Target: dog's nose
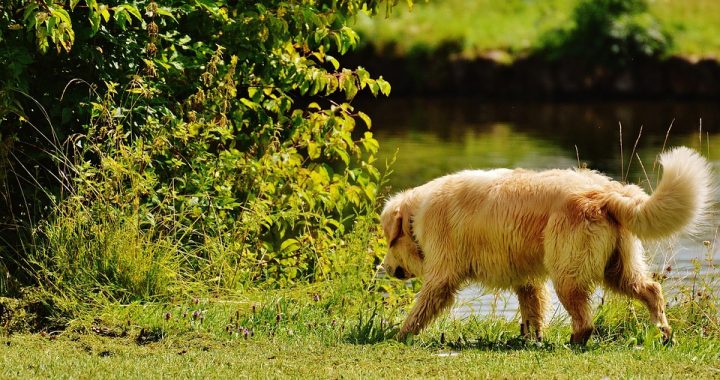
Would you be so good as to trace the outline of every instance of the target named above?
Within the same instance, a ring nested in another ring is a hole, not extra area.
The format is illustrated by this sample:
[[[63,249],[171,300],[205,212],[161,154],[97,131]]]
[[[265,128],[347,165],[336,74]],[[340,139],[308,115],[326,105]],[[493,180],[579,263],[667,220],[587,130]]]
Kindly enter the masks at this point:
[[[393,276],[399,279],[405,279],[407,275],[405,271],[402,267],[397,267],[394,272]]]

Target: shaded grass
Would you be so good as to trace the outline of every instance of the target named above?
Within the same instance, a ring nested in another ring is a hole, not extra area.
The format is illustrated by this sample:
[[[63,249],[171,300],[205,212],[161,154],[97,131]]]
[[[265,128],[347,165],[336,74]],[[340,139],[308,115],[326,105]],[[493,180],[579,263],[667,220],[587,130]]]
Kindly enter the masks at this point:
[[[361,33],[365,42],[377,47],[393,46],[397,53],[406,54],[415,50],[434,50],[448,41],[459,41],[462,54],[471,57],[491,53],[495,59],[510,60],[539,46],[541,36],[547,31],[568,25],[576,0],[521,1],[459,0],[417,2],[411,12],[403,6],[396,6],[388,18],[384,13],[374,17],[358,17],[356,29]],[[669,53],[694,58],[720,56],[720,2],[712,0],[692,0],[686,1],[656,0],[649,2],[651,12],[671,33],[675,42]]]

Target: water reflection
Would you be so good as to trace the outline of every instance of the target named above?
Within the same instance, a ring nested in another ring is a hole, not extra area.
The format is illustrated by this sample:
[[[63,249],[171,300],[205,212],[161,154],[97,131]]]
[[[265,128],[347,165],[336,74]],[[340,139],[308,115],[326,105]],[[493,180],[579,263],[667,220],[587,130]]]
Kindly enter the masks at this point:
[[[702,151],[720,171],[720,108],[716,102],[691,102],[549,103],[482,103],[473,99],[381,99],[359,106],[373,118],[374,132],[381,145],[380,162],[395,160],[389,182],[392,192],[415,186],[435,177],[466,168],[522,167],[533,169],[573,167],[582,164],[648,188],[655,184],[657,171],[654,160],[664,146],[686,145]],[[684,237],[675,242],[650,245],[648,251],[657,269],[673,266],[673,288],[679,288],[693,272],[694,260],[703,260],[709,255],[712,262],[718,264],[720,259],[720,243],[717,230],[709,229],[699,237]],[[462,292],[454,311],[456,315],[494,312],[511,317],[518,311],[514,296],[507,293],[487,295],[481,287],[471,286]],[[703,239],[712,242],[708,248],[702,245]],[[622,132],[622,155],[620,144]],[[718,220],[712,224],[717,228]]]

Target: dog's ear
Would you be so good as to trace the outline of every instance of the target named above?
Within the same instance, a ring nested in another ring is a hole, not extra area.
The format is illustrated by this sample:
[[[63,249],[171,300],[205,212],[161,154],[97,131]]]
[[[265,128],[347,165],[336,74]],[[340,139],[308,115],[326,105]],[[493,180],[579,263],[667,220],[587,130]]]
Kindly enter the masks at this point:
[[[403,223],[402,216],[400,212],[400,207],[397,207],[393,213],[392,218],[388,224],[387,239],[388,237],[388,246],[392,247],[396,242],[403,234]]]
[[[400,237],[411,234],[410,229],[410,216],[404,207],[400,206],[395,209],[388,233],[389,242],[389,246],[392,247]]]
[[[397,212],[400,215],[402,231],[404,235],[410,236],[412,237],[411,227],[410,224],[411,220],[411,216],[409,212],[408,211],[407,207],[401,207],[403,206],[399,207]]]

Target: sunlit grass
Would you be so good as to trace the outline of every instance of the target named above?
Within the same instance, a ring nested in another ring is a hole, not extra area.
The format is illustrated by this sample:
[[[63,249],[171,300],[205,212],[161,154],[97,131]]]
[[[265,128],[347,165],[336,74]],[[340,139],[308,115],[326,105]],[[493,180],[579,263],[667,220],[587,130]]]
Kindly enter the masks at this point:
[[[675,39],[674,53],[696,58],[703,57],[720,57],[720,2],[712,0],[693,0],[687,1],[665,0],[655,0],[650,2],[651,12],[657,16],[661,22],[669,28]]]
[[[444,41],[460,41],[465,53],[470,54],[498,49],[513,52],[523,52],[532,47],[541,33],[560,25],[570,16],[573,0],[527,1],[502,1],[480,0],[476,1],[458,0],[417,2],[412,10],[408,10],[403,4],[396,6],[388,16],[381,14],[374,17],[358,17],[357,28],[365,37],[366,42],[381,46],[392,43],[396,45],[401,54],[416,48],[434,48]]]
[[[587,350],[579,350],[564,346],[519,349],[497,348],[470,348],[454,351],[444,348],[411,346],[389,341],[368,346],[351,344],[325,345],[313,339],[300,338],[280,341],[265,340],[243,340],[227,343],[211,343],[195,340],[171,347],[154,344],[141,346],[126,343],[121,340],[83,336],[75,340],[61,338],[55,341],[35,336],[17,336],[0,342],[0,377],[7,378],[266,378],[545,378],[668,378],[672,377],[695,378],[714,378],[718,370],[717,355],[719,344],[714,340],[692,340],[668,349],[650,349],[612,346]]]
[[[382,13],[374,17],[360,16],[357,20],[357,27],[365,42],[379,47],[392,45],[401,55],[416,49],[434,49],[444,42],[451,41],[459,42],[463,54],[471,57],[495,51],[495,56],[503,57],[497,51],[509,53],[510,58],[524,54],[538,46],[540,36],[551,29],[564,26],[569,22],[576,0],[521,1],[461,0],[452,0],[417,2],[411,11],[401,3],[388,15]],[[675,41],[670,53],[696,58],[720,55],[720,2],[712,0],[650,0],[650,13],[658,17],[659,21],[669,29]]]
[[[20,334],[0,338],[0,378],[44,377],[156,378],[180,376],[184,378],[259,377],[307,378],[328,377],[374,378],[381,377],[569,377],[573,378],[687,376],[709,378],[719,371],[720,343],[717,326],[691,317],[703,316],[701,302],[677,304],[667,311],[676,331],[674,344],[665,347],[656,328],[649,323],[643,305],[620,297],[611,298],[595,312],[598,331],[585,348],[567,345],[570,329],[566,316],[552,319],[543,343],[519,340],[517,322],[494,317],[476,316],[461,320],[446,315],[431,325],[429,329],[408,342],[397,342],[392,337],[407,305],[382,303],[373,293],[364,294],[338,286],[321,286],[228,298],[186,298],[170,304],[151,304],[109,305],[95,315],[78,320],[66,331],[36,335]]]

